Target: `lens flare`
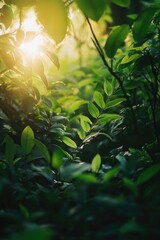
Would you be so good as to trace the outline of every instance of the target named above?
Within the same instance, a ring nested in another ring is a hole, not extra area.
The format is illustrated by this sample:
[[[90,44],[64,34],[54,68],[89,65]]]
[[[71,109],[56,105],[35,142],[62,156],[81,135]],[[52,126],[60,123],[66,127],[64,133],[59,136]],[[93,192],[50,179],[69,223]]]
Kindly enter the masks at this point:
[[[20,47],[20,51],[21,49],[26,55],[31,56],[39,55],[40,51],[40,47],[41,47],[44,41],[43,36],[41,35],[39,35],[35,37],[32,40],[26,41],[23,42]]]
[[[44,38],[42,34],[40,33],[41,27],[37,22],[36,16],[33,10],[30,10],[26,15],[22,23],[22,28],[26,35],[27,37],[27,33],[33,33],[33,36],[25,39],[22,43],[19,48],[25,55],[25,56],[30,57],[34,57],[40,54],[40,49],[41,47],[44,43]]]

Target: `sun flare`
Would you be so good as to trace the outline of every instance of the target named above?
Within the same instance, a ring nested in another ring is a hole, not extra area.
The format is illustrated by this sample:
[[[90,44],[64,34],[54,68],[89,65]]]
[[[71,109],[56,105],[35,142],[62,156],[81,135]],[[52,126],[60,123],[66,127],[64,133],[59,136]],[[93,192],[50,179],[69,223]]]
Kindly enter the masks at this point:
[[[21,45],[20,48],[26,55],[31,56],[39,55],[40,48],[42,45],[44,41],[43,36],[41,35],[39,35],[33,38],[33,39],[28,41],[24,41]]]
[[[20,46],[20,50],[27,56],[31,57],[40,54],[40,48],[44,43],[44,36],[40,33],[41,27],[37,22],[36,16],[33,10],[30,10],[26,15],[24,21],[23,19],[22,28],[25,33],[26,33],[26,37]],[[27,37],[29,35],[30,33],[30,37]]]

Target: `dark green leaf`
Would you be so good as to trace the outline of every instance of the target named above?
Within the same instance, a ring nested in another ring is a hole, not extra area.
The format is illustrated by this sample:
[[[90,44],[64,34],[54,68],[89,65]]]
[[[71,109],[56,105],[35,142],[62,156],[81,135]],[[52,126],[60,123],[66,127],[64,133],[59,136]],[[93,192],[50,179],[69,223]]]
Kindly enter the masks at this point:
[[[57,146],[57,147],[54,148],[54,151],[52,157],[52,164],[53,168],[57,169],[58,171],[59,169],[60,168],[62,164],[63,158],[65,154],[62,148],[61,148]]]
[[[16,146],[13,140],[10,136],[7,135],[5,139],[5,157],[8,163],[12,164],[14,159],[16,148]]]
[[[52,162],[51,161],[51,158],[49,152],[47,148],[41,141],[37,140],[35,140],[35,143],[38,148],[42,154],[44,158],[45,158],[48,163]]]
[[[157,165],[154,165],[148,168],[143,171],[142,172],[139,176],[136,182],[137,185],[143,184],[145,182],[149,180],[160,172],[160,164],[155,164]]]
[[[121,116],[117,114],[111,114],[108,113],[100,115],[100,117],[97,122],[102,125],[104,125],[111,121],[122,119],[122,116]]]
[[[112,100],[107,103],[105,109],[111,108],[116,106],[125,101],[127,99],[123,98],[118,98],[113,100]]]
[[[148,8],[148,9],[143,12],[143,13],[139,15],[133,26],[132,30],[134,39],[138,42],[144,38],[144,37],[147,33],[149,29],[151,21],[152,21],[154,15],[157,10],[156,8]]]
[[[90,164],[84,163],[73,163],[67,166],[62,166],[60,170],[60,175],[62,180],[65,181],[70,181],[75,178],[79,176],[81,174],[85,172],[90,170],[91,168]]]
[[[106,1],[104,0],[76,0],[77,3],[79,8],[80,8],[85,15],[95,21],[98,21],[104,12],[106,8]]]
[[[119,6],[124,7],[129,7],[131,2],[131,0],[111,0],[113,3]]]
[[[107,182],[111,180],[109,179],[113,179],[111,178],[116,177],[120,170],[120,166],[117,166],[113,168],[108,170],[103,176],[104,183],[105,182]]]
[[[128,25],[126,24],[120,26],[113,28],[113,29],[109,35],[109,36],[107,40],[104,48],[106,53],[109,58],[113,58],[117,51],[120,46],[121,48],[121,46],[128,34],[130,29]]]

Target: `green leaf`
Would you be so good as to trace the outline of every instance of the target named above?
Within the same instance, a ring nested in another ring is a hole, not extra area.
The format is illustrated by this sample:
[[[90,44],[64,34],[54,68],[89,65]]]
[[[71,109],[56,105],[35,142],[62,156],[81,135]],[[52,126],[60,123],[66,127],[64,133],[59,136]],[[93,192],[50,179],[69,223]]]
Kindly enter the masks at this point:
[[[80,121],[82,129],[86,132],[89,132],[91,127],[90,128],[90,124],[88,122],[81,118]]]
[[[101,156],[99,154],[95,154],[97,155],[93,158],[91,165],[92,172],[98,173],[97,172],[99,171],[101,163]]]
[[[97,179],[96,176],[95,176],[92,174],[87,173],[84,173],[80,174],[77,178],[78,182],[80,182],[82,184],[93,184],[97,183]]]
[[[137,185],[136,187],[135,181],[134,183],[131,179],[125,177],[124,179],[123,177],[123,182],[127,189],[128,188],[136,197],[138,193]]]
[[[10,136],[7,135],[5,138],[5,157],[8,163],[12,164],[14,159],[16,148],[16,146],[13,140]]]
[[[73,148],[77,148],[77,144],[70,138],[66,136],[64,136],[62,140],[66,145]]]
[[[78,6],[85,15],[91,19],[95,21],[98,21],[104,12],[106,8],[106,1],[104,0],[76,0]]]
[[[81,129],[77,131],[77,133],[80,139],[83,140],[85,139],[86,135],[86,131],[85,131],[82,129]]]
[[[9,28],[11,24],[14,17],[14,15],[11,7],[7,6],[8,5],[3,5],[3,6],[0,10],[0,22],[4,24],[6,29]]]
[[[99,91],[95,91],[93,97],[93,98],[96,103],[100,108],[104,109],[105,105],[103,96]]]
[[[104,83],[104,90],[107,96],[111,96],[113,92],[113,87],[111,83],[110,82],[106,80]]]
[[[160,164],[155,164],[157,165],[154,165],[144,170],[139,176],[136,182],[137,185],[143,184],[145,182],[149,180],[154,176],[158,174],[160,171]]]
[[[12,235],[8,240],[37,240],[37,239],[40,240],[50,240],[52,235],[53,235],[53,234],[49,228],[44,227],[36,225],[32,224],[34,225],[29,226],[19,233],[12,234]]]
[[[45,158],[48,163],[52,162],[51,161],[51,158],[49,152],[47,148],[41,141],[37,140],[35,140],[35,143],[38,148],[42,154],[44,158]]]
[[[104,48],[106,53],[109,58],[113,58],[116,53],[118,49],[123,43],[128,34],[130,29],[128,25],[127,24],[123,24],[123,25],[113,28],[113,29],[109,35],[108,39],[107,40]]]
[[[82,174],[83,173],[90,170],[91,168],[90,164],[86,163],[72,163],[66,166],[62,166],[60,170],[60,178],[64,181],[70,181],[75,178]]]
[[[116,106],[120,104],[126,100],[125,98],[118,98],[113,100],[112,100],[107,103],[105,109],[111,108]]]
[[[98,122],[98,124],[104,125],[111,121],[122,119],[123,117],[117,114],[111,114],[108,113],[100,115],[100,117],[97,122]]]
[[[46,54],[53,63],[57,68],[58,70],[60,67],[60,65],[59,60],[56,54],[50,51],[46,50],[45,52]]]
[[[111,0],[113,3],[121,7],[125,7],[128,8],[130,6],[131,0]]]
[[[97,118],[98,118],[100,114],[98,108],[91,102],[89,102],[88,105],[88,110],[92,117]]]
[[[58,171],[59,169],[60,168],[62,164],[63,158],[65,154],[62,148],[61,148],[57,146],[57,147],[54,148],[54,151],[52,157],[52,164],[53,168],[57,169]]]
[[[23,150],[24,154],[28,154],[32,151],[32,147],[33,148],[35,143],[34,142],[34,134],[32,129],[28,126],[23,130],[21,137],[21,146]]]
[[[148,31],[150,26],[150,24],[152,20],[154,15],[157,10],[156,8],[149,8],[147,9],[143,12],[143,13],[139,15],[133,26],[132,30],[134,39],[138,42],[142,40],[144,38]]]
[[[88,117],[84,115],[80,115],[79,117],[81,121],[81,119],[84,121],[90,123],[88,124],[92,124],[92,122]]]
[[[39,20],[42,24],[50,36],[54,39],[57,44],[61,42],[64,38],[66,34],[68,21],[66,9],[62,0],[37,0],[36,8],[37,14]]]
[[[135,54],[130,55],[132,56],[127,55],[123,58],[120,64],[122,65],[123,64],[131,63],[132,62],[138,59],[138,58],[142,55],[137,53]]]
[[[120,166],[117,166],[113,168],[108,170],[104,175],[103,178],[104,182],[108,182],[109,181],[114,177],[116,177],[120,170]]]

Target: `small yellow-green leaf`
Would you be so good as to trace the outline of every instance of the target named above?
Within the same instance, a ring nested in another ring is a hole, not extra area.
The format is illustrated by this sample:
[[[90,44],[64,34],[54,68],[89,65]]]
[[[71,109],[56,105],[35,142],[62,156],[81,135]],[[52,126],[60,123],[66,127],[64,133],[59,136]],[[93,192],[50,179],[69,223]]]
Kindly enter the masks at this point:
[[[103,109],[105,106],[103,95],[98,91],[95,91],[93,97],[94,100],[99,107]]]
[[[29,127],[31,126],[27,126],[23,131],[21,137],[21,146],[23,150],[24,154],[29,154],[32,150],[33,147],[35,143],[34,142],[34,135],[33,130]]]
[[[82,128],[81,130],[78,130],[77,133],[80,139],[83,140],[85,139],[86,135],[86,130],[85,132]]]
[[[101,163],[101,156],[99,154],[95,154],[97,155],[93,158],[91,165],[92,172],[98,173],[97,172],[99,171]]]
[[[73,148],[77,148],[77,144],[70,138],[66,136],[64,136],[62,140],[66,145]]]
[[[88,110],[92,117],[97,118],[98,118],[98,117],[100,114],[98,108],[95,106],[96,105],[91,102],[89,102],[88,105]]]
[[[106,80],[104,83],[104,90],[107,96],[111,96],[113,92],[113,87],[111,83],[110,82]]]
[[[82,129],[86,132],[89,132],[91,127],[90,128],[90,124],[88,122],[81,118],[80,121]]]

